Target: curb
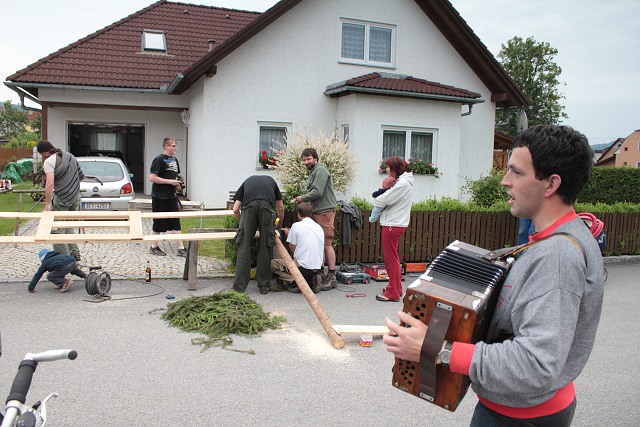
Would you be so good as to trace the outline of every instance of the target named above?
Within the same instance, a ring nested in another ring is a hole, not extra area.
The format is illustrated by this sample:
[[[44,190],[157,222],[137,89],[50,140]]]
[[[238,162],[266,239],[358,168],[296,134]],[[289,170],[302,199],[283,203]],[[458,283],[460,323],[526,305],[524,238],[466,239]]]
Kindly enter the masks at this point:
[[[606,265],[624,264],[635,263],[640,263],[640,255],[630,255],[628,256],[617,256],[603,257],[603,263]]]

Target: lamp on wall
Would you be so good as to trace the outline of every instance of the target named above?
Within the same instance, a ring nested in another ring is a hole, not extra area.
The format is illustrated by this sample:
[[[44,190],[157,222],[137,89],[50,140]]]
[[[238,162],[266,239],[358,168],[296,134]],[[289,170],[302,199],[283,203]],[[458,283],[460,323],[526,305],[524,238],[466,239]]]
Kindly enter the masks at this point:
[[[185,109],[180,114],[181,119],[185,126],[186,127],[187,127],[190,121],[190,112]]]

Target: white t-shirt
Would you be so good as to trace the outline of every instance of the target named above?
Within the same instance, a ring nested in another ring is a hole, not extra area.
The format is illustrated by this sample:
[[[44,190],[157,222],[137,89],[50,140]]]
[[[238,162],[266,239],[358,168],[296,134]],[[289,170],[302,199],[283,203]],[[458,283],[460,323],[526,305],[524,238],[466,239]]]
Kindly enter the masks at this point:
[[[43,170],[45,174],[49,173],[53,173],[55,170],[56,159],[57,155],[55,154],[54,154],[45,159],[43,163]]]
[[[299,265],[307,269],[313,270],[321,268],[324,260],[324,233],[321,227],[313,219],[306,217],[292,225],[287,238],[287,242],[296,245],[294,253],[294,258]]]

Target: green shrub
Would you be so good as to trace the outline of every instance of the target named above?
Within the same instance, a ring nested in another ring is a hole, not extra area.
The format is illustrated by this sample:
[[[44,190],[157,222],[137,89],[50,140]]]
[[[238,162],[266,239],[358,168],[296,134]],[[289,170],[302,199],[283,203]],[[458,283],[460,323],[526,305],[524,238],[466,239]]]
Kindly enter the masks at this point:
[[[504,171],[493,169],[488,176],[482,176],[477,180],[473,181],[466,178],[466,183],[462,188],[463,193],[471,195],[471,201],[483,207],[489,207],[498,202],[508,201],[508,197],[506,189],[501,183],[504,176]]]
[[[591,178],[578,196],[578,202],[585,203],[602,203],[610,205],[620,202],[640,203],[640,175],[640,169],[636,168],[622,167],[595,167],[592,172]]]

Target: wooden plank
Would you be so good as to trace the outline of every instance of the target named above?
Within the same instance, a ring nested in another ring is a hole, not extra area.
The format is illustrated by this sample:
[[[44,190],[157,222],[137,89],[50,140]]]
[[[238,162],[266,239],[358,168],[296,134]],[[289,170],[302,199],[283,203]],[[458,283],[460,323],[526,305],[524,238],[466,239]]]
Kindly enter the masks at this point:
[[[353,334],[362,334],[383,335],[389,331],[386,326],[370,325],[333,325],[333,329],[340,335]]]
[[[38,227],[35,234],[35,240],[40,241],[44,239],[51,234],[51,229],[54,217],[51,211],[45,211],[47,212],[42,212],[42,216],[39,222]]]
[[[0,212],[0,219],[40,219],[42,215],[41,213],[25,212]]]
[[[129,233],[133,240],[142,240],[143,236],[143,232],[142,225],[141,215],[139,211],[130,211],[129,229]]]
[[[53,221],[51,227],[52,229],[67,228],[83,228],[94,227],[117,228],[130,228],[130,221],[126,220],[118,221],[108,221]]]

